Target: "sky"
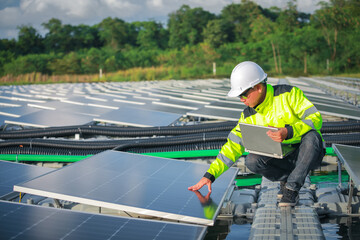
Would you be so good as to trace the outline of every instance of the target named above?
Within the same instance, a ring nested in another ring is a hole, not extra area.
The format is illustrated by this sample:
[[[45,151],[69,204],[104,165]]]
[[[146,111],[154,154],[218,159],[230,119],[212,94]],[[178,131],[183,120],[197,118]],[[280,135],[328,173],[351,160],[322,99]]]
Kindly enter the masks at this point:
[[[48,22],[52,18],[57,18],[64,24],[78,25],[83,24],[91,26],[100,22],[107,17],[118,18],[122,19],[127,22],[154,20],[166,24],[168,18],[168,14],[176,11],[184,4],[188,5],[192,8],[197,7],[201,7],[205,10],[218,15],[224,7],[232,3],[240,3],[242,0],[0,0],[0,39],[8,39],[17,38],[18,34],[18,26],[32,26],[43,35],[47,32],[40,24]],[[312,13],[319,8],[317,5],[320,0],[297,0],[298,11]],[[272,6],[276,6],[282,9],[286,7],[288,0],[252,0],[264,8],[268,8]]]

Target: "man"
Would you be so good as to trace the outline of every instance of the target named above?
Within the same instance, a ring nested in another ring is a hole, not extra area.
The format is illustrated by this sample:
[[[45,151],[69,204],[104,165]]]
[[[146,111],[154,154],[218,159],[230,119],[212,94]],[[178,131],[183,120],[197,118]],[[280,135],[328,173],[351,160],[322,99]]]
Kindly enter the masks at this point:
[[[242,112],[239,122],[264,126],[268,126],[277,127],[277,131],[268,131],[267,135],[275,141],[295,146],[295,150],[289,155],[282,159],[278,159],[249,153],[245,160],[245,165],[253,172],[261,175],[272,181],[280,181],[280,191],[278,195],[281,199],[278,206],[295,206],[299,200],[298,193],[303,184],[309,171],[319,166],[325,153],[324,143],[320,131],[322,124],[322,117],[316,108],[305,96],[299,88],[288,85],[280,85],[272,86],[266,83],[267,75],[260,66],[253,62],[247,61],[239,64],[233,69],[231,76],[231,89],[228,94],[229,97],[240,97],[240,101],[244,103],[248,107]],[[211,184],[237,160],[244,153],[241,132],[238,124],[230,133],[227,141],[221,149],[217,157],[203,177],[197,184],[188,188],[190,191],[196,191],[206,185],[211,193]]]

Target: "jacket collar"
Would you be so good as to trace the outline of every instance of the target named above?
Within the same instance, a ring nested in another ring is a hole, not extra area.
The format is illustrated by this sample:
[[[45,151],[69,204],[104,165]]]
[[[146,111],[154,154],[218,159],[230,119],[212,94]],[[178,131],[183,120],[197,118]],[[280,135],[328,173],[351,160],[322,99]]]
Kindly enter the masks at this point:
[[[259,113],[264,113],[267,107],[271,105],[272,105],[274,95],[274,91],[273,87],[269,84],[267,84],[266,93],[266,95],[264,101],[255,107],[255,110]]]

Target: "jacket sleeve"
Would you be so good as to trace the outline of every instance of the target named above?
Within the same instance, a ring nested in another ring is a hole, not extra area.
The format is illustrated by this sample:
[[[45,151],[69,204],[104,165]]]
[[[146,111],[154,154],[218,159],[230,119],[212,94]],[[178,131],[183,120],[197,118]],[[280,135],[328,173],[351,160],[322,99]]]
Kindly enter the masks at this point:
[[[230,132],[228,136],[227,141],[222,147],[216,159],[210,166],[210,167],[204,176],[214,182],[216,178],[220,176],[224,172],[232,166],[235,162],[244,152],[244,148],[242,143],[241,132],[238,123],[235,128]]]
[[[288,100],[292,110],[294,111],[293,114],[298,118],[291,124],[286,126],[288,133],[288,137],[284,142],[285,144],[287,139],[296,139],[300,140],[302,135],[303,135],[312,129],[317,130],[320,134],[320,130],[322,126],[322,118],[320,113],[317,109],[306,97],[302,91],[299,88],[295,87],[291,90]]]

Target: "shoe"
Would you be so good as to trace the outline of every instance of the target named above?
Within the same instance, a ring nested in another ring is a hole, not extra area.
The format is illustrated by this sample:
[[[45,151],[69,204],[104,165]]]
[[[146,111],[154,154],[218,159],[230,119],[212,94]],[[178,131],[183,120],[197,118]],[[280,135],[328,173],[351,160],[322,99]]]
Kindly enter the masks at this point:
[[[277,194],[277,198],[280,199],[283,197],[283,193],[286,185],[286,182],[282,181],[280,181],[280,189],[278,193]]]
[[[289,189],[285,188],[284,191],[283,196],[280,201],[279,203],[279,207],[294,206],[296,206],[299,200],[299,196],[297,191],[293,191]]]

